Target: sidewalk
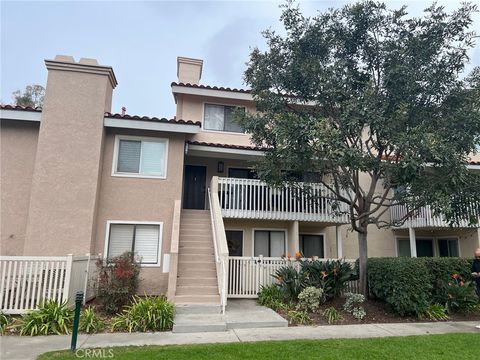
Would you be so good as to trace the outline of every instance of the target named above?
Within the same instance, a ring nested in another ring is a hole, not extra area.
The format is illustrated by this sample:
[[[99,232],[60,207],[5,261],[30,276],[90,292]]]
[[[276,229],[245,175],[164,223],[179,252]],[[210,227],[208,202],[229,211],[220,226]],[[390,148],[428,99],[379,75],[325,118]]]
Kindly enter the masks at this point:
[[[78,348],[84,348],[124,346],[191,344],[210,343],[243,342],[265,341],[272,340],[317,339],[346,338],[364,338],[418,335],[470,332],[480,332],[475,326],[478,322],[466,321],[468,322],[405,323],[373,324],[292,327],[276,328],[238,329],[221,332],[197,333],[174,333],[170,332],[156,333],[120,333],[88,335],[78,335]],[[57,350],[68,349],[70,345],[70,336],[42,336],[34,337],[0,336],[0,359],[34,359],[39,355],[46,352]]]

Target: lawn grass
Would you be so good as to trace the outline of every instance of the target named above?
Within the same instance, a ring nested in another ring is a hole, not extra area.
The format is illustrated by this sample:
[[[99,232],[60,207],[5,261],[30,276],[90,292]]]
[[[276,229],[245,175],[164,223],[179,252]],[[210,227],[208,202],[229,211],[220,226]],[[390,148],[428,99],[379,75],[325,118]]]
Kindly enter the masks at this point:
[[[269,359],[275,360],[292,359],[298,360],[309,359],[403,359],[463,359],[479,359],[480,334],[468,333],[470,334],[451,334],[362,339],[301,340],[239,343],[165,346],[122,347],[110,348],[113,353],[113,359],[169,359],[184,359],[188,360],[197,359],[260,359],[264,360]],[[42,355],[38,359],[73,359],[78,357],[67,351],[47,353]],[[108,349],[103,349],[105,358],[109,357]]]

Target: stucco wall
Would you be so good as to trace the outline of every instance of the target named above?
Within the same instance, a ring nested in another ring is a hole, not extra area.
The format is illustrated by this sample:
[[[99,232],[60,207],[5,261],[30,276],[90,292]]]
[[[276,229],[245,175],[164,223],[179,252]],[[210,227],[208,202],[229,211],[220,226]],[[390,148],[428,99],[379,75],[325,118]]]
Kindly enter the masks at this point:
[[[1,206],[0,255],[23,255],[24,245],[27,223],[30,192],[38,138],[39,124],[32,122],[25,122],[1,120],[0,143],[1,147],[0,160],[0,167],[1,181],[0,185],[1,201]]]
[[[163,273],[164,254],[169,253],[171,236],[174,201],[180,199],[182,190],[184,136],[180,134],[151,132],[108,130],[106,134],[103,161],[102,178],[101,182],[96,231],[95,253],[104,253],[107,220],[134,221],[148,221],[163,222],[161,262],[160,267],[143,267],[140,276],[142,280],[138,292],[142,294],[145,292],[155,294],[166,293],[168,273]],[[121,177],[111,176],[115,134],[122,134],[140,136],[168,138],[169,142],[166,179],[156,179]]]

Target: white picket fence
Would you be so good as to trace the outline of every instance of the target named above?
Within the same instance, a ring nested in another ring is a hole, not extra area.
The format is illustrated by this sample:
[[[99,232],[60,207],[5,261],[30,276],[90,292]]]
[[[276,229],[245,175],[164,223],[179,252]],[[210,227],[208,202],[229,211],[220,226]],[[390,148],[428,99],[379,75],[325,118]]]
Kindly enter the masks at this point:
[[[95,297],[98,275],[96,263],[99,256],[88,255],[82,256],[76,256],[70,255],[61,257],[13,256],[0,256],[0,310],[7,314],[21,314],[36,308],[43,301],[49,299],[59,302],[68,301],[69,305],[73,307],[76,291],[84,291],[84,303]]]
[[[227,293],[229,298],[257,298],[260,291],[263,286],[267,286],[272,284],[276,281],[273,275],[282,267],[289,263],[295,266],[299,264],[296,260],[288,260],[284,258],[262,257],[239,257],[229,256],[228,283],[228,291]],[[348,282],[345,292],[358,292],[358,280],[353,280]],[[355,260],[343,260],[354,265]],[[326,261],[327,259],[318,259]]]

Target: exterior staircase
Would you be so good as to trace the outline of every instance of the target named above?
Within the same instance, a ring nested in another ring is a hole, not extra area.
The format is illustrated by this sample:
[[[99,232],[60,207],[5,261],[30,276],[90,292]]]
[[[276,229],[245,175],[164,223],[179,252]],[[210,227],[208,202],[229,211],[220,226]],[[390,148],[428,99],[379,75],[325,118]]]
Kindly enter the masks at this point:
[[[209,210],[182,210],[180,225],[179,248],[178,273],[175,301],[176,305],[208,305],[220,307],[220,298],[218,287],[213,239],[210,214]]]

